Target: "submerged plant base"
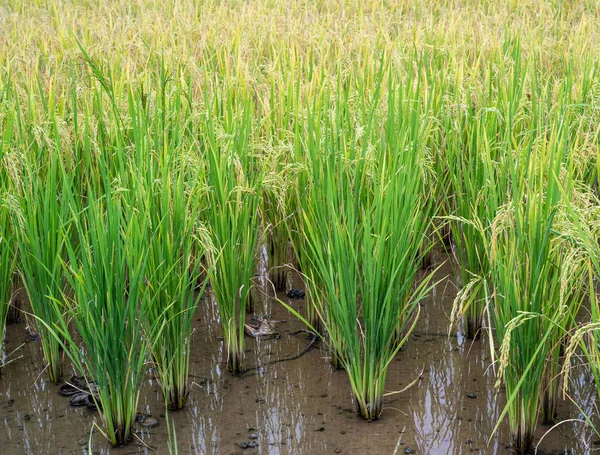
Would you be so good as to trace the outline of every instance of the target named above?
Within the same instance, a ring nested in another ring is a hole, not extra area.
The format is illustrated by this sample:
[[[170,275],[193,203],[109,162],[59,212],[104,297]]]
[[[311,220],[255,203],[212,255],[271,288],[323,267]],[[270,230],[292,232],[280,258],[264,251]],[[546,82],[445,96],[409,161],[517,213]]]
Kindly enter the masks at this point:
[[[481,318],[475,317],[467,314],[465,317],[465,335],[467,339],[476,340],[481,338],[482,328]]]
[[[511,436],[512,442],[512,447],[516,454],[527,454],[533,447],[533,431],[529,430],[522,431],[519,427],[519,430]]]
[[[6,320],[6,324],[11,324],[24,322],[23,321],[21,310],[21,303],[18,298],[14,298],[9,305],[8,308]]]
[[[188,391],[186,387],[182,388],[184,389],[172,388],[164,394],[168,397],[168,409],[172,411],[180,410],[184,408],[187,401]]]
[[[553,393],[546,389],[542,397],[542,424],[551,424],[556,423],[557,419],[557,401],[553,395]]]
[[[277,292],[282,292],[286,291],[287,278],[285,269],[279,267],[271,270],[269,274],[269,278]]]
[[[286,292],[287,276],[287,271],[284,265],[287,257],[288,240],[287,235],[276,234],[272,232],[269,235],[269,263],[270,265],[269,278],[277,292]]]
[[[230,372],[234,374],[238,374],[242,372],[243,368],[242,357],[241,352],[232,352],[231,349],[228,355],[227,367]]]
[[[383,400],[381,396],[369,402],[365,401],[357,398],[358,404],[358,414],[365,419],[370,420],[375,420],[379,418],[382,412],[383,408]]]
[[[62,381],[63,372],[62,363],[60,357],[60,350],[58,346],[51,346],[42,349],[45,351],[48,350],[51,352],[48,354],[45,353],[45,357],[50,360],[46,368],[50,379],[53,383],[58,384]],[[42,340],[42,343],[47,343],[47,341]]]

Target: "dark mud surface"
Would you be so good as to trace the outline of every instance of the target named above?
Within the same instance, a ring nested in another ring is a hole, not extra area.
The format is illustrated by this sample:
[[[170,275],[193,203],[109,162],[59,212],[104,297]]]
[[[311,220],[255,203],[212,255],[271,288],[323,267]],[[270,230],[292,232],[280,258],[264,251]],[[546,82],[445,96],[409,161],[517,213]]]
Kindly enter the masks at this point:
[[[191,392],[186,409],[167,414],[176,431],[177,445],[181,454],[411,454],[511,454],[506,423],[489,439],[504,401],[504,393],[495,393],[488,338],[472,342],[464,339],[460,333],[446,337],[449,315],[455,290],[451,280],[445,279],[437,285],[432,296],[424,302],[416,330],[391,366],[387,381],[387,392],[399,391],[417,379],[417,383],[405,392],[386,397],[384,412],[380,420],[369,423],[357,417],[346,373],[332,368],[328,363],[326,349],[320,344],[300,358],[287,362],[269,363],[301,353],[310,341],[307,333],[291,334],[304,326],[273,299],[257,299],[255,313],[280,321],[276,325],[282,336],[265,340],[246,339],[245,366],[258,368],[236,378],[227,372],[217,313],[208,293],[198,312],[192,343]],[[138,437],[125,447],[111,448],[93,424],[100,419],[97,411],[69,406],[68,400],[58,394],[59,387],[49,382],[44,372],[40,343],[29,340],[24,324],[8,325],[4,353],[11,352],[22,343],[26,344],[12,357],[19,357],[4,369],[0,382],[0,454],[85,454],[91,444],[93,453],[120,455],[144,453],[168,453],[168,429],[160,389],[150,372],[140,399],[139,410],[153,425],[138,424]],[[568,422],[551,431],[539,446],[539,454],[583,454],[592,452],[597,439],[589,427],[577,422]],[[594,406],[595,397],[588,372],[580,371],[574,378],[571,394],[588,409]],[[571,403],[559,405],[559,419],[578,419],[582,416]],[[279,297],[302,312],[304,300],[291,300],[282,292]],[[293,288],[304,289],[299,276],[289,273]],[[538,441],[551,426],[540,426],[536,437]],[[440,277],[452,274],[447,263],[440,271]],[[65,376],[72,374],[67,365]]]

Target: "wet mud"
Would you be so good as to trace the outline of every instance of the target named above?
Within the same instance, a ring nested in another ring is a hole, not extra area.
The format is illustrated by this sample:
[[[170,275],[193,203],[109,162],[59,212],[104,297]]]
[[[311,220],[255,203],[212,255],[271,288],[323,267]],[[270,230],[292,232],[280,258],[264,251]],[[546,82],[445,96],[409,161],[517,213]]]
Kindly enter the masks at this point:
[[[414,385],[402,393],[389,395],[385,398],[383,416],[375,422],[367,422],[357,416],[346,373],[329,366],[327,349],[320,342],[298,359],[284,362],[276,361],[297,356],[311,343],[310,334],[297,331],[305,327],[273,298],[256,298],[255,315],[273,319],[280,336],[267,339],[246,338],[245,366],[253,369],[238,377],[228,373],[216,307],[212,295],[207,291],[196,316],[192,345],[192,359],[190,370],[191,392],[185,409],[167,414],[175,432],[180,454],[511,454],[506,423],[490,438],[505,399],[503,393],[495,391],[488,336],[473,342],[464,338],[460,332],[447,336],[448,319],[455,294],[450,263],[446,263],[438,272],[439,278],[447,275],[424,302],[417,327],[390,367],[387,382],[387,393],[401,390],[416,380]],[[59,387],[46,379],[40,345],[25,333],[25,324],[12,324],[7,327],[5,355],[24,343],[0,377],[0,454],[72,454],[89,452],[114,455],[168,453],[168,427],[160,388],[150,370],[140,398],[136,438],[124,447],[112,448],[93,425],[101,418],[95,410],[71,407],[68,399],[59,395]],[[593,452],[595,437],[590,427],[578,422],[568,422],[552,430],[539,445],[539,454],[584,454]],[[595,398],[589,372],[582,368],[575,371],[570,393],[585,410],[593,409]],[[573,404],[564,401],[558,407],[559,419],[581,419],[582,415]],[[263,263],[255,296],[272,293],[265,279],[267,267]],[[303,312],[304,300],[291,299],[283,291],[278,297],[299,311]],[[298,274],[290,270],[288,289],[305,289]],[[537,442],[552,427],[540,425],[536,437]],[[447,258],[438,252],[434,259],[439,263]],[[65,366],[65,377],[70,377],[71,371]]]

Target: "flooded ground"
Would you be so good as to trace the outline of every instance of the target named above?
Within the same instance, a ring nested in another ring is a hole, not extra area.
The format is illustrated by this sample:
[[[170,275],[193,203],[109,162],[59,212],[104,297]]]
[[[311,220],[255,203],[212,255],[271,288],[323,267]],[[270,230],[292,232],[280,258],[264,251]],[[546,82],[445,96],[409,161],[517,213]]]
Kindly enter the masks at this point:
[[[327,350],[321,345],[296,360],[268,363],[292,357],[303,351],[310,341],[305,333],[291,335],[304,326],[273,299],[264,299],[256,304],[256,315],[272,316],[281,335],[280,339],[258,340],[247,338],[245,364],[247,368],[260,367],[237,378],[227,372],[217,315],[208,293],[198,311],[194,329],[190,378],[193,383],[188,403],[184,410],[167,414],[174,424],[180,454],[411,454],[511,454],[506,424],[501,425],[495,436],[490,439],[505,396],[495,392],[487,339],[471,342],[458,335],[447,337],[448,317],[456,290],[449,278],[437,284],[432,296],[424,302],[417,328],[391,366],[386,389],[391,392],[403,389],[417,378],[417,383],[404,393],[387,396],[382,419],[369,423],[357,417],[346,373],[332,368],[327,361]],[[92,452],[111,455],[169,453],[167,424],[159,385],[149,375],[140,400],[140,410],[157,418],[160,425],[149,430],[140,429],[135,439],[125,447],[111,448],[93,426],[99,415],[87,409],[69,407],[68,399],[58,395],[58,386],[47,381],[39,343],[28,339],[24,323],[7,326],[5,354],[26,343],[17,353],[18,358],[4,369],[0,382],[0,454],[64,454],[87,453],[91,440]],[[569,422],[551,431],[540,444],[538,454],[590,454],[599,442],[587,425]],[[592,409],[595,401],[591,378],[585,370],[574,375],[572,394],[584,409]],[[560,419],[580,419],[581,415],[572,404],[562,403],[558,410]],[[302,312],[304,300],[290,300],[282,293],[280,298]],[[294,287],[303,287],[299,276],[289,273]],[[538,441],[551,427],[541,425],[536,436]],[[452,274],[448,262],[440,271],[440,277]],[[255,448],[241,449],[242,445],[254,441],[259,445]],[[438,253],[438,262],[446,258]]]

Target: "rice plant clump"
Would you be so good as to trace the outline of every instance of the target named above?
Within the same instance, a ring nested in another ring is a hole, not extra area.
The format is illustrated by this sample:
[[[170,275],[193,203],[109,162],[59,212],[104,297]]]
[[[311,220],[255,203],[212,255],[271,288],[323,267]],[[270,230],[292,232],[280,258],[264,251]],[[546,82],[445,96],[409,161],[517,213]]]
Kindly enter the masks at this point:
[[[135,125],[135,156],[141,157],[131,164],[132,187],[131,208],[143,214],[140,236],[147,241],[147,270],[144,276],[144,313],[148,323],[147,329],[154,327],[160,330],[160,335],[149,341],[154,370],[159,380],[168,408],[174,410],[184,408],[189,392],[188,381],[192,331],[192,322],[204,289],[203,285],[196,289],[203,271],[202,260],[206,243],[205,230],[199,220],[201,195],[198,190],[202,187],[201,166],[195,166],[190,149],[190,138],[195,130],[181,102],[181,89],[165,92],[166,85],[162,71],[156,81],[159,91],[151,108],[144,104],[140,95],[129,98],[131,123]]]
[[[16,261],[16,244],[11,227],[9,210],[4,203],[0,199],[0,356],[2,356],[2,351],[1,347],[4,339],[5,324],[9,308],[12,298],[13,283]],[[2,360],[0,360],[0,367],[4,366]]]
[[[327,339],[336,363],[347,371],[359,414],[367,419],[377,419],[382,411],[387,371],[390,363],[404,343],[414,325],[419,301],[426,295],[430,275],[414,287],[420,252],[431,218],[424,187],[423,148],[419,140],[428,128],[416,103],[407,102],[398,86],[392,85],[388,93],[386,118],[378,125],[368,124],[364,146],[349,150],[347,157],[332,136],[342,124],[335,124],[329,129],[315,130],[317,141],[309,157],[314,176],[302,215],[306,239],[307,275],[319,316],[327,332]],[[341,102],[336,106],[341,115],[348,106]],[[333,122],[344,122],[344,116],[340,115]],[[376,97],[370,109],[376,108]]]
[[[220,104],[224,100],[215,100],[215,108],[226,114],[221,119],[213,112],[209,112],[204,139],[204,154],[207,164],[206,223],[213,251],[209,257],[209,275],[219,311],[227,355],[227,368],[234,373],[240,373],[243,368],[244,334],[245,315],[250,303],[252,280],[254,275],[255,253],[259,236],[262,170],[255,168],[255,160],[249,152],[249,145],[252,121],[250,115],[250,108],[247,104],[236,114],[229,106]]]
[[[91,191],[88,195],[89,204],[82,217],[73,219],[75,236],[67,242],[69,261],[65,271],[73,294],[66,299],[68,315],[82,341],[81,346],[71,333],[67,322],[63,320],[52,327],[58,340],[64,339],[64,349],[79,374],[84,375],[88,384],[94,383],[98,394],[94,401],[100,412],[103,425],[101,430],[112,445],[127,443],[132,437],[137,408],[150,342],[153,338],[152,328],[146,326],[144,282],[148,252],[147,239],[142,236],[144,221],[136,211],[126,210],[117,191],[99,197]]]
[[[576,324],[576,316],[585,291],[586,262],[581,250],[560,233],[560,221],[570,189],[568,166],[569,157],[566,137],[559,121],[548,139],[537,140],[518,155],[511,170],[512,189],[509,202],[500,209],[494,221],[490,249],[494,295],[493,314],[498,342],[500,344],[497,382],[506,386],[507,402],[501,418],[507,414],[514,450],[524,454],[531,448],[542,401],[545,419],[553,420],[558,397],[562,342]]]
[[[43,353],[48,366],[48,375],[53,382],[58,383],[62,376],[61,340],[52,333],[52,326],[62,324],[65,310],[64,299],[67,284],[63,272],[63,266],[67,259],[65,240],[69,237],[67,233],[71,214],[65,194],[70,192],[69,183],[64,177],[59,151],[50,152],[50,158],[41,166],[31,163],[24,164],[19,197],[19,211],[14,213],[14,218],[22,220],[19,231],[18,240],[20,274],[32,308],[33,316],[29,321],[40,335]]]

